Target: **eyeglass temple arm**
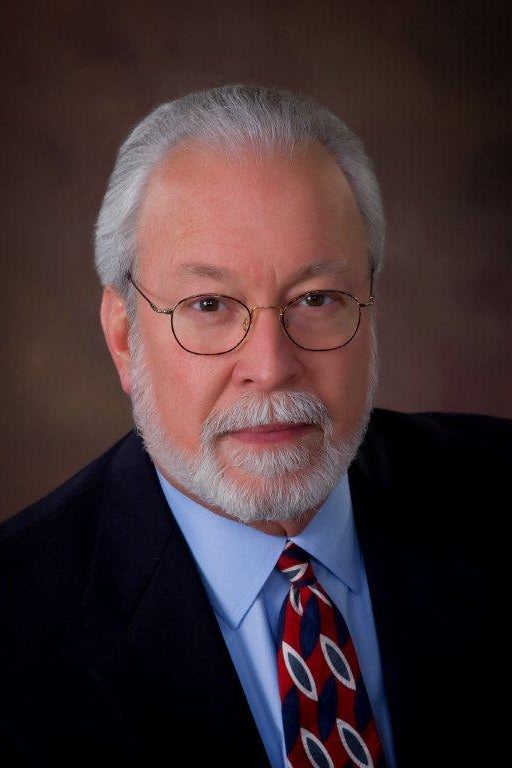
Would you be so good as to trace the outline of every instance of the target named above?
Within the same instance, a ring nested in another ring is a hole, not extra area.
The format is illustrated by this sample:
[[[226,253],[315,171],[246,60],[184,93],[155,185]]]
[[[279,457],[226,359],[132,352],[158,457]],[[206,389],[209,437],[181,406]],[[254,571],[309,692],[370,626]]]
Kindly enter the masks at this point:
[[[369,300],[366,302],[358,301],[360,307],[366,307],[374,305],[375,301],[375,298],[373,294],[374,271],[372,267],[370,274],[370,291]]]
[[[172,315],[173,311],[173,308],[158,308],[134,281],[130,271],[126,272],[126,273],[126,278],[143,298],[148,302],[148,303],[154,312],[162,314]],[[373,287],[374,271],[372,268],[370,275],[370,293],[369,300],[365,302],[358,301],[360,307],[365,307],[372,306],[375,301],[373,294]],[[251,319],[254,309],[259,308],[265,308],[263,307],[255,307],[250,311]],[[273,308],[272,306],[267,308]]]
[[[173,308],[161,308],[157,307],[135,282],[132,277],[131,272],[127,272],[126,275],[127,280],[130,282],[137,291],[148,303],[154,312],[168,315],[173,313]]]

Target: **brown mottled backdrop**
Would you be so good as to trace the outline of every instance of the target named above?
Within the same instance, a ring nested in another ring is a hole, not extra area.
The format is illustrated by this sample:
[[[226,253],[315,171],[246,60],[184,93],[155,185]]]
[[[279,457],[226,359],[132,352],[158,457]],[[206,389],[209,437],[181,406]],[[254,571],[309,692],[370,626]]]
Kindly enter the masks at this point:
[[[381,351],[380,405],[406,410],[458,410],[512,416],[512,366],[510,348],[512,219],[509,208],[512,175],[511,46],[510,2],[287,0],[152,1],[8,0],[2,6],[1,58],[3,171],[1,175],[2,297],[2,426],[0,516],[6,517],[50,490],[130,428],[130,408],[120,389],[102,338],[97,313],[100,296],[91,258],[93,225],[117,147],[132,125],[158,103],[195,89],[231,82],[259,82],[303,90],[338,112],[363,138],[380,176],[389,223],[386,269],[378,291]]]

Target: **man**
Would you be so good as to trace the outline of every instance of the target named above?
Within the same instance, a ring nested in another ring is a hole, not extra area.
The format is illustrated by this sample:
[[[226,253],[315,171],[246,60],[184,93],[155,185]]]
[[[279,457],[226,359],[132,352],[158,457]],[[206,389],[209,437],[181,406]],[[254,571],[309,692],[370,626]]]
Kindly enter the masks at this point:
[[[304,97],[264,88],[231,86],[189,95],[159,108],[136,127],[120,150],[97,224],[96,264],[104,289],[100,320],[124,391],[130,396],[137,430],[53,493],[4,525],[1,546],[1,765],[374,766],[477,766],[492,749],[493,613],[489,595],[493,577],[493,515],[505,487],[510,423],[487,417],[425,414],[412,416],[372,409],[376,375],[373,294],[383,252],[384,226],[377,182],[359,141],[337,117]],[[317,682],[316,654],[323,658],[325,678]],[[298,565],[275,567],[298,551]],[[327,636],[328,623],[346,638]]]

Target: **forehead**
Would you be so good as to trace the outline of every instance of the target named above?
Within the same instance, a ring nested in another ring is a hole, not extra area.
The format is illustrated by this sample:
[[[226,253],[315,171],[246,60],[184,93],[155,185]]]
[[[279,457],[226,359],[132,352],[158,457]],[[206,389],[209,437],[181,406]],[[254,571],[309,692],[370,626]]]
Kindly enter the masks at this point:
[[[212,148],[195,142],[173,149],[159,165],[150,178],[139,214],[138,229],[138,251],[141,269],[157,270],[171,273],[189,263],[211,264],[214,268],[254,269],[267,263],[274,269],[301,268],[311,262],[335,259],[349,263],[366,259],[365,241],[361,217],[346,178],[334,160],[320,144],[313,143],[300,147],[292,153],[244,148],[231,153],[223,148]]]

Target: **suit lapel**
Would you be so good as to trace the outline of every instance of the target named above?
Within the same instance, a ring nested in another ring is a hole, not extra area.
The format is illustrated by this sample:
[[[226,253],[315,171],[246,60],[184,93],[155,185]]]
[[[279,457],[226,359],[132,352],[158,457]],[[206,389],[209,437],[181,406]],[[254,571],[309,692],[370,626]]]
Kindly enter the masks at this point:
[[[134,435],[121,448],[111,467],[106,482],[105,503],[92,569],[83,603],[91,622],[101,622],[100,634],[112,636],[113,644],[101,661],[94,666],[92,674],[114,703],[134,742],[144,745],[144,755],[151,749],[157,755],[163,743],[179,734],[181,748],[188,757],[184,764],[198,764],[205,756],[226,766],[239,764],[240,754],[248,755],[243,765],[266,765],[266,756],[242,689],[190,552],[168,508],[153,467]]]
[[[432,534],[432,524],[426,525],[436,504],[435,493],[423,475],[425,465],[416,455],[409,466],[407,452],[401,447],[402,460],[397,462],[396,445],[403,437],[394,433],[392,441],[388,440],[388,429],[380,433],[379,414],[377,410],[358,456],[349,471],[350,483],[356,526],[368,580],[378,638],[385,691],[391,717],[396,757],[399,766],[424,765],[417,745],[429,742],[429,731],[433,709],[441,715],[443,704],[433,696],[432,680],[441,673],[433,657],[434,646],[430,647],[432,630],[431,621],[436,612],[432,597],[441,593],[442,587]],[[411,455],[414,447],[404,438]]]
[[[388,516],[389,509],[396,511],[396,501],[393,490],[386,482],[379,483],[361,454],[349,470],[350,486],[358,538],[364,561],[370,592],[379,645],[385,692],[390,712],[396,754],[399,765],[408,765],[407,761],[402,762],[402,739],[407,730],[406,716],[407,707],[411,705],[407,692],[407,682],[415,674],[408,661],[408,652],[402,632],[403,616],[407,615],[403,600],[400,574],[407,572],[401,568],[401,553],[395,537],[395,530]]]

